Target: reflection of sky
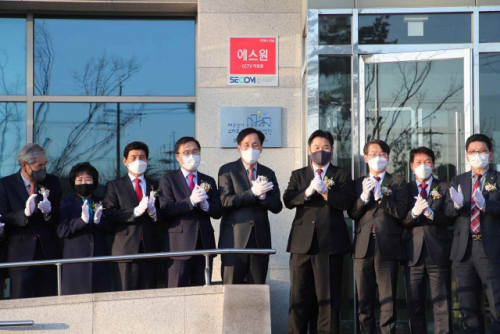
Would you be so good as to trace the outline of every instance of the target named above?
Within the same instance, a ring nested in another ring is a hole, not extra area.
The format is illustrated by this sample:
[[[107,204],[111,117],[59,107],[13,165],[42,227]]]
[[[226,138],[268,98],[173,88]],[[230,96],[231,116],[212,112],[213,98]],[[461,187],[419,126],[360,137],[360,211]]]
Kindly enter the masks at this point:
[[[480,37],[479,35],[480,42],[500,42],[500,33],[499,35],[500,27],[500,12],[484,12],[480,14],[479,27]]]
[[[492,137],[495,143],[494,151],[495,149],[494,162],[496,164],[500,164],[500,108],[500,54],[480,54],[480,123],[481,133],[484,133]],[[496,170],[500,170],[498,166]]]
[[[26,139],[26,103],[4,103],[0,103],[0,177],[4,177],[19,171],[19,166],[16,159],[17,158],[17,154],[21,147],[25,145]]]
[[[4,77],[3,79],[0,71],[0,83],[4,78],[7,87],[7,91],[2,83],[0,86],[0,95],[6,95],[8,90],[10,95],[22,95],[26,93],[26,18],[0,18],[0,66],[4,67]],[[16,90],[16,82],[20,83]]]
[[[150,167],[158,163],[158,159],[164,159],[168,150],[174,147],[173,135],[177,139],[183,136],[194,136],[194,114],[189,112],[186,104],[129,104],[121,103],[120,107],[122,125],[130,120],[121,130],[120,151],[119,159],[121,162],[124,146],[133,141],[143,141],[148,145],[150,152]],[[116,165],[116,129],[117,103],[102,105],[96,113],[95,117],[84,132],[90,136],[77,145],[77,149],[71,156],[75,160],[65,165],[61,175],[66,176],[72,166],[78,162],[89,161],[99,170],[104,180],[115,177]],[[76,127],[87,120],[90,105],[86,103],[51,103],[46,123],[36,140],[47,148],[51,168],[55,167],[57,160],[65,149],[75,142],[68,142],[69,135]],[[35,104],[36,111],[39,105]]]
[[[383,22],[387,22],[391,25],[387,26],[388,34],[384,42],[392,44],[397,40],[397,44],[428,43],[471,43],[471,13],[452,13],[450,14],[422,14],[400,15],[389,15],[389,19],[385,19],[385,15],[359,15],[359,22],[360,32],[367,31],[371,31],[376,18],[384,17]],[[416,17],[424,17],[429,19],[424,21],[424,36],[408,36],[408,24],[403,20],[406,18],[414,18]],[[367,44],[374,43],[369,40],[372,36],[363,36],[360,33],[359,44]]]
[[[123,95],[177,95],[181,96],[194,95],[195,83],[195,24],[193,19],[180,20],[172,19],[168,20],[98,19],[35,19],[35,26],[40,27],[45,26],[51,34],[54,52],[54,62],[49,94],[56,95],[84,95],[83,90],[76,85],[70,73],[75,70],[82,72],[85,65],[92,57],[97,58],[105,52],[109,57],[122,57],[125,61],[134,56],[141,65],[139,71],[123,84]],[[118,95],[117,89],[110,95]],[[36,33],[34,38],[41,38]]]

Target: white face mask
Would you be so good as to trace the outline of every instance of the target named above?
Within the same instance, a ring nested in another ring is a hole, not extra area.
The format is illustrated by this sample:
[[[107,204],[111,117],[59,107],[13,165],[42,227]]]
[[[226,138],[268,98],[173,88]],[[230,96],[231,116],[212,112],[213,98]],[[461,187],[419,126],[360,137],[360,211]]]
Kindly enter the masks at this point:
[[[144,161],[140,160],[136,160],[133,162],[128,164],[128,170],[133,173],[135,174],[142,175],[146,171],[147,167],[148,164]]]
[[[260,155],[260,150],[256,150],[252,148],[250,148],[244,151],[241,151],[241,155],[244,161],[245,161],[250,164],[254,164],[258,159]]]
[[[182,156],[183,163],[183,167],[188,170],[195,170],[197,169],[199,165],[201,160],[201,156],[199,155],[190,155],[188,156]]]
[[[487,167],[489,163],[489,154],[475,154],[473,155],[468,155],[469,161],[472,167],[476,169],[483,169]]]
[[[368,162],[369,167],[378,172],[380,172],[384,170],[387,165],[387,159],[378,156],[368,161],[370,162]]]
[[[426,180],[424,179],[428,179],[431,176],[432,172],[432,168],[425,164],[422,164],[414,169],[414,172],[417,177]]]

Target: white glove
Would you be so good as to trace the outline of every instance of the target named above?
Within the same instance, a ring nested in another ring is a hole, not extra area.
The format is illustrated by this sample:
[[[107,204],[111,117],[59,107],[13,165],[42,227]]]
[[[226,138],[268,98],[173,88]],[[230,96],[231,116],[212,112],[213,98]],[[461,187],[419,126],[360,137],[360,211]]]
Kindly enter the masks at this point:
[[[412,214],[414,217],[418,217],[419,216],[428,208],[428,204],[427,201],[422,198],[421,195],[417,195],[419,196],[415,197],[417,200],[412,210]]]
[[[37,203],[35,203],[37,195],[36,194],[32,194],[28,199],[26,203],[26,207],[24,213],[26,217],[30,217],[33,213],[36,207],[35,204]]]
[[[198,185],[195,186],[195,191],[197,190],[202,193],[201,194],[205,196],[205,200],[204,200],[200,202],[200,207],[203,209],[208,207],[208,203],[207,198],[208,200],[208,195],[206,193],[205,189],[201,187]]]
[[[315,185],[316,183],[316,176],[311,182],[308,188],[306,189],[305,194],[306,197],[309,198],[316,193]]]
[[[432,220],[433,220],[434,216],[434,213],[430,207],[429,207],[424,211],[424,215],[428,218]]]
[[[382,189],[380,183],[374,180],[375,187],[374,192],[374,197],[375,201],[377,201],[382,198]]]
[[[313,180],[314,182],[314,187],[317,192],[321,194],[325,194],[328,190],[327,186],[326,185],[319,175],[316,175],[315,179]]]
[[[272,182],[262,183],[264,182],[256,182],[254,181],[251,189],[254,195],[254,196],[259,197],[263,195],[272,189],[273,189],[273,185],[274,186]]]
[[[147,208],[148,214],[149,216],[153,216],[156,214],[155,201],[156,200],[155,193],[156,192],[152,191],[151,190],[148,202],[148,206]]]
[[[362,195],[361,196],[361,200],[363,200],[363,202],[368,202],[370,198],[370,194],[371,192],[375,187],[375,185],[376,181],[371,178],[365,178],[362,183],[363,189]]]
[[[144,196],[138,206],[134,208],[134,216],[137,217],[142,216],[146,211],[148,207],[148,202],[149,200],[147,196]]]
[[[102,215],[103,209],[101,205],[95,212],[94,215],[94,224],[98,225],[100,222]]]
[[[39,202],[38,207],[42,212],[42,213],[46,215],[50,213],[51,211],[51,204],[47,197],[47,194],[43,194],[43,201]]]
[[[484,209],[485,203],[485,199],[481,192],[477,187],[473,194],[473,197],[478,207],[482,210]]]
[[[198,185],[193,191],[190,197],[191,202],[195,205],[205,201],[208,197],[203,189],[201,189]]]
[[[88,200],[85,200],[82,206],[82,210],[81,219],[87,224],[89,223],[90,217],[90,212],[88,202]]]
[[[458,187],[458,193],[452,186],[450,189],[450,196],[454,203],[455,208],[458,209],[462,207],[463,205],[464,198],[460,185]]]

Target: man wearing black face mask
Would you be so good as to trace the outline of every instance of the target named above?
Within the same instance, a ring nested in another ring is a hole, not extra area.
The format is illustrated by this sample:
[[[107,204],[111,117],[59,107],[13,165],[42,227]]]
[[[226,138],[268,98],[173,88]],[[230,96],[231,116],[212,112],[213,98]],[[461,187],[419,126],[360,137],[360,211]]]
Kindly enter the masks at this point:
[[[47,160],[45,150],[37,144],[27,144],[18,152],[17,160],[22,169],[17,173],[0,179],[0,212],[2,222],[6,224],[6,229],[8,237],[8,262],[19,262],[60,258],[60,250],[55,229],[59,216],[59,203],[61,195],[61,188],[58,178],[46,173]],[[32,267],[14,268],[9,270],[11,281],[11,298],[24,298],[56,295],[56,275],[55,266],[36,266]]]
[[[110,233],[114,230],[110,223],[104,216],[100,198],[92,194],[98,186],[99,173],[91,164],[85,162],[74,165],[69,174],[70,186],[75,192],[72,196],[61,201],[61,212],[57,230],[59,236],[63,241],[64,245],[63,252],[63,258],[76,258],[104,256],[109,255],[108,248],[106,244],[106,233]],[[67,264],[62,266],[62,285],[61,290],[63,295],[106,292],[111,290],[110,265],[106,262]]]
[[[287,189],[284,194],[285,206],[290,209],[297,208],[286,251],[291,253],[290,266],[291,288],[288,327],[288,333],[307,333],[308,327],[322,333],[339,333],[340,315],[340,298],[343,262],[343,256],[352,250],[348,231],[343,212],[354,204],[355,195],[350,172],[330,164],[333,150],[333,137],[329,132],[318,130],[311,135],[308,141],[308,150],[311,161],[311,165],[293,172]]]

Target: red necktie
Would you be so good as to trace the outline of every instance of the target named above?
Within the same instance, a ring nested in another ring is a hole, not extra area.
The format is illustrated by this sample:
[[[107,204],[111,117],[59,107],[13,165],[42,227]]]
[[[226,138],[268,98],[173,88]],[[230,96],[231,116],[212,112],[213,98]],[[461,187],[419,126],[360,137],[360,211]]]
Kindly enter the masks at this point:
[[[187,175],[187,176],[189,180],[189,185],[188,185],[191,193],[193,191],[195,187],[194,180],[194,174],[191,173]]]
[[[142,189],[139,183],[142,181],[138,178],[136,178],[135,180],[134,178],[135,186],[135,192],[139,203],[140,203],[143,197],[143,194]]]
[[[472,196],[471,197],[471,230],[473,234],[479,234],[480,232],[480,209]],[[479,188],[480,186],[480,180],[482,176],[481,174],[477,174],[477,179],[474,185],[472,190],[472,194],[474,194],[475,190]]]
[[[29,195],[31,196],[31,195],[35,194],[35,183],[33,182],[31,182],[30,185]]]
[[[429,185],[425,183],[423,183],[420,185],[421,189],[420,196],[425,200],[429,199],[428,198],[426,188]]]
[[[319,169],[316,171],[318,175],[320,178],[321,180],[321,174],[322,176],[323,170],[321,169]]]

